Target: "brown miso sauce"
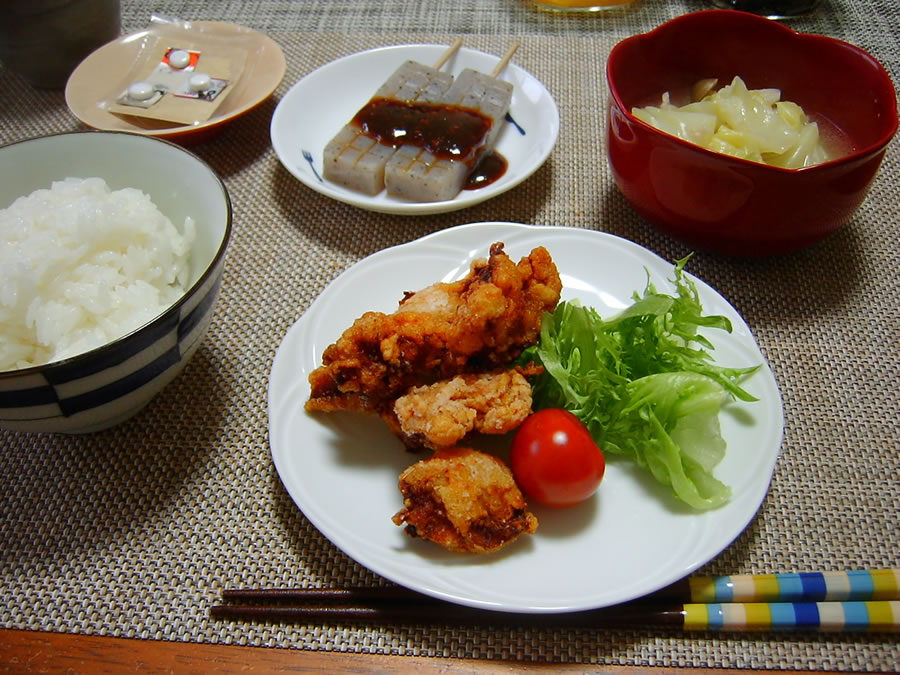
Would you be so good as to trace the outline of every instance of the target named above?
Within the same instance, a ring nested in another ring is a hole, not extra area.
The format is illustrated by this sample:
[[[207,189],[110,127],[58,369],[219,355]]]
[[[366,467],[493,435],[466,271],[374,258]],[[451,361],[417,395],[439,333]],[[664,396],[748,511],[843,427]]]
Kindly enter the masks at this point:
[[[491,152],[480,161],[469,175],[463,187],[464,190],[476,190],[487,186],[493,183],[505,174],[508,167],[508,161],[500,154],[496,152]]]
[[[475,110],[450,104],[403,101],[387,98],[373,98],[354,116],[352,123],[362,129],[366,135],[383,143],[396,146],[408,144],[424,148],[438,158],[465,162],[471,165],[475,163],[483,149],[484,139],[492,124],[492,119]]]

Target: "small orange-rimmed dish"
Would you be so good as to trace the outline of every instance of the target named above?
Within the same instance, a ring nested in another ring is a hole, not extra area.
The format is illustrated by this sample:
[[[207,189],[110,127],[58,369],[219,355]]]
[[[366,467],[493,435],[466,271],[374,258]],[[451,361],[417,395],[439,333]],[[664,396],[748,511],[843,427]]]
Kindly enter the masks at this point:
[[[608,154],[612,172],[622,193],[640,215],[661,230],[697,248],[724,255],[757,256],[785,253],[813,245],[844,226],[865,198],[898,125],[896,90],[888,74],[877,60],[858,47],[830,37],[799,33],[780,23],[745,12],[726,10],[707,10],[680,16],[649,32],[623,40],[612,49],[606,68],[611,95],[607,130]],[[828,161],[803,168],[786,169],[715,152],[668,134],[635,117],[633,108],[659,104],[663,92],[671,92],[673,101],[702,79],[715,78],[725,85],[737,75],[752,89],[779,88],[782,100],[796,102],[824,133],[838,138],[843,147]]]
[[[207,140],[221,131],[229,123],[268,99],[283,79],[286,68],[285,58],[279,45],[266,35],[239,25],[221,22],[197,21],[178,25],[163,24],[121,37],[97,49],[78,66],[69,78],[65,91],[66,102],[71,112],[84,124],[95,129],[111,131],[126,131],[186,144],[193,144]],[[169,39],[176,39],[180,36],[185,44],[206,39],[222,44],[239,45],[247,54],[239,76],[227,96],[211,117],[195,124],[180,124],[147,118],[113,113],[101,104],[134,68],[150,42],[158,38],[162,32]]]

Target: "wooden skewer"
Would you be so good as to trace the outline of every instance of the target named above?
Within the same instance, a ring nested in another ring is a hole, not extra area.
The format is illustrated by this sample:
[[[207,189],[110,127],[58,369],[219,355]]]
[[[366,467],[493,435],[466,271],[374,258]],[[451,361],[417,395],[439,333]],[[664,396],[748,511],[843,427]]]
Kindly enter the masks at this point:
[[[461,46],[463,42],[462,38],[457,38],[457,40],[452,43],[434,65],[434,69],[440,69],[446,62]]]
[[[515,42],[509,49],[501,60],[497,65],[490,76],[496,78],[508,64],[514,54],[520,46],[520,42]]]

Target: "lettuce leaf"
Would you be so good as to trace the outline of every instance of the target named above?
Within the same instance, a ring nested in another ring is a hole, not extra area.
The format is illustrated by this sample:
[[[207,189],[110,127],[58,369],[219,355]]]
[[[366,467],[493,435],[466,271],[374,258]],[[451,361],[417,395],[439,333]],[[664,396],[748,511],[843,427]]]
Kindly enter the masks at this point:
[[[738,383],[760,366],[729,368],[716,365],[712,359],[713,344],[698,331],[701,327],[732,331],[728,317],[704,314],[695,284],[682,273],[689,256],[675,263],[675,296],[660,294],[649,280],[642,294],[634,293],[634,303],[614,317],[605,320],[592,308],[581,306],[577,301],[561,302],[552,314],[544,314],[539,343],[522,354],[521,363],[532,361],[544,366],[544,373],[533,379],[535,408],[559,407],[570,410],[586,424],[603,452],[629,457],[664,485],[671,487],[676,497],[697,509],[714,508],[729,501],[731,489],[713,477],[713,471],[725,454],[726,444],[720,432],[719,415],[722,406],[731,399],[757,400]]]

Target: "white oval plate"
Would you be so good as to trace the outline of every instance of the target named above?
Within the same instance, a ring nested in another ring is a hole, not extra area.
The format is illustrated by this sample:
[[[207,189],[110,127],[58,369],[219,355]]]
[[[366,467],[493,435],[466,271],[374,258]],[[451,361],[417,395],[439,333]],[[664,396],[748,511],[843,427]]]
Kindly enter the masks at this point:
[[[750,524],[767,492],[782,438],[783,413],[779,389],[748,327],[734,308],[708,285],[695,279],[706,313],[726,315],[733,323],[734,333],[705,332],[716,346],[716,363],[732,366],[762,365],[744,384],[760,401],[730,403],[721,414],[722,433],[728,444],[727,454],[714,473],[733,489],[733,500],[717,510],[699,513],[675,501],[666,490],[624,458],[609,457],[601,489],[591,500],[570,509],[532,508],[540,523],[536,535],[523,537],[497,554],[473,555],[446,552],[432,543],[409,538],[390,519],[403,506],[397,483],[400,472],[420,457],[408,452],[377,417],[353,413],[309,414],[303,408],[309,395],[308,374],[321,363],[322,352],[365,310],[393,312],[405,291],[464,277],[473,258],[485,257],[492,242],[505,241],[507,252],[516,260],[541,244],[549,250],[562,275],[565,299],[577,298],[607,316],[630,304],[633,291],[644,289],[648,276],[661,292],[672,292],[673,264],[626,240],[590,230],[497,223],[462,225],[371,255],[339,276],[290,329],[276,353],[269,381],[269,438],[275,466],[289,494],[308,519],[339,548],[362,565],[397,584],[452,602],[486,609],[538,613],[562,612],[610,606],[651,593],[688,575],[723,551]]]
[[[383,192],[372,197],[321,179],[323,148],[372,96],[377,88],[407,59],[430,65],[435,63],[448,48],[442,45],[406,45],[379,48],[344,57],[323,66],[304,77],[288,91],[274,111],[270,132],[274,150],[285,168],[308,187],[331,198],[371,211],[400,215],[416,215],[442,213],[470,207],[511,189],[533,174],[545,161],[556,143],[559,132],[559,114],[555,101],[542,83],[514,63],[507,65],[500,78],[515,84],[509,113],[517,125],[508,123],[498,138],[496,149],[508,160],[509,166],[502,178],[483,188],[463,191],[454,199],[440,202],[416,203],[392,197]],[[442,68],[455,75],[467,67],[491,73],[500,57],[461,47]],[[311,153],[312,165],[304,156],[304,151]]]

